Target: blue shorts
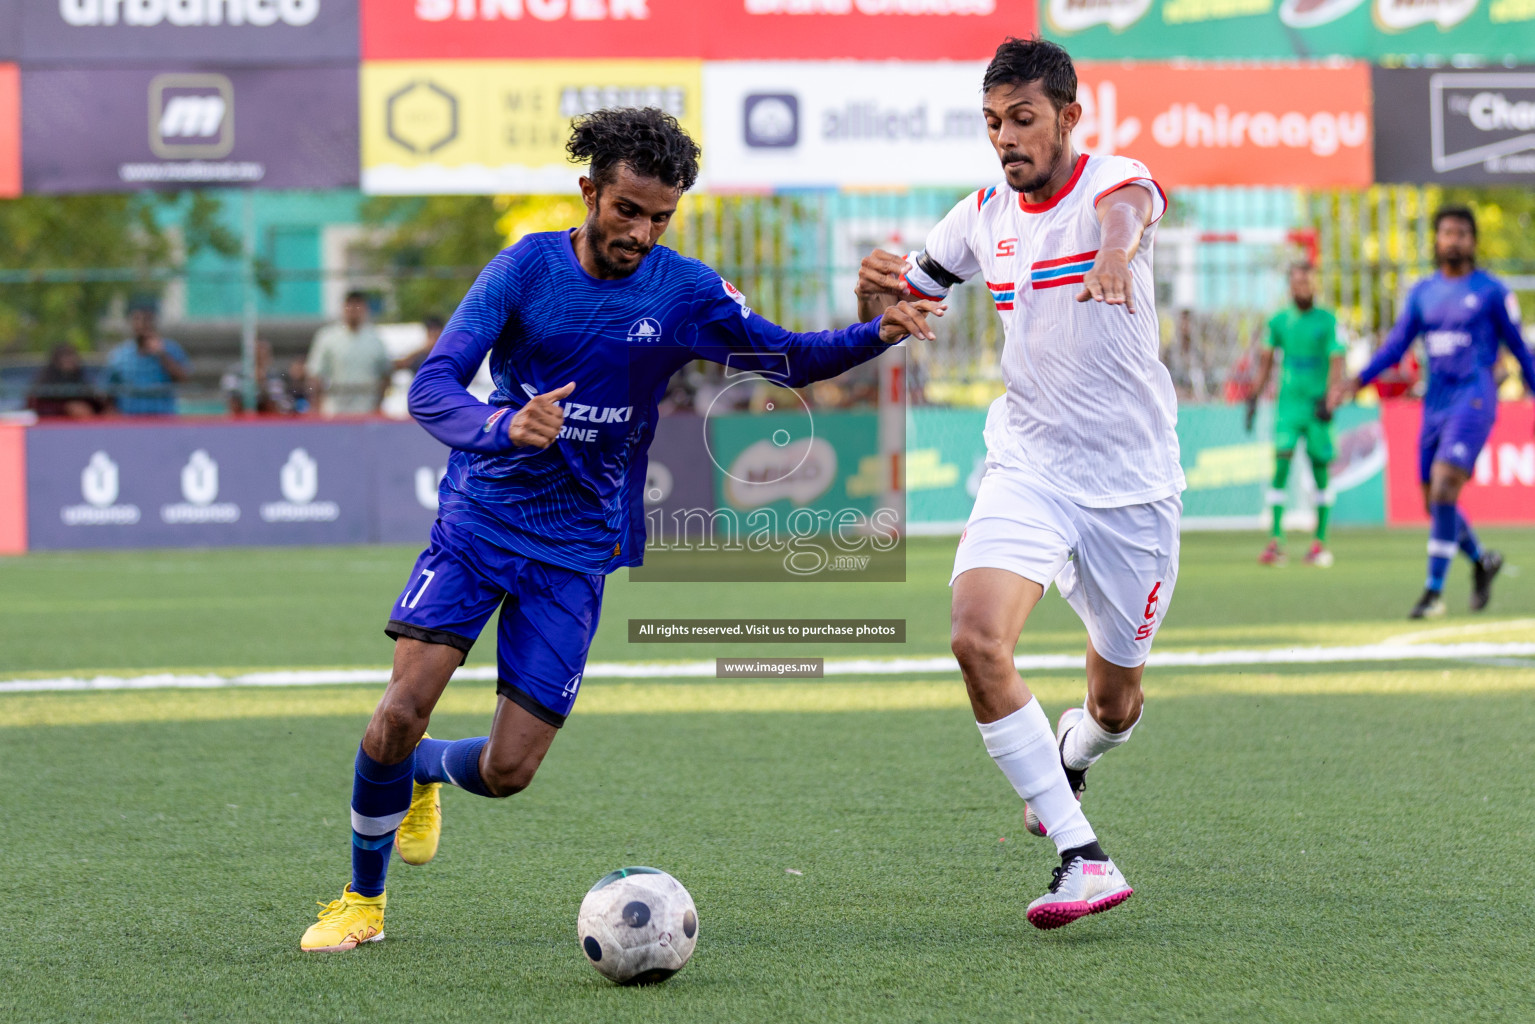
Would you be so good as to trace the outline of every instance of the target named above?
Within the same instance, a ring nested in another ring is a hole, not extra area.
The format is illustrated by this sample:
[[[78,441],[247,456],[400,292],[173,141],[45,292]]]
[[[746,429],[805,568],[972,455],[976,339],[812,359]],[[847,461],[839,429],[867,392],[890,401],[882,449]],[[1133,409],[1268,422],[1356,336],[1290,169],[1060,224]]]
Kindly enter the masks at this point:
[[[1419,460],[1420,482],[1427,484],[1430,480],[1432,463],[1438,461],[1455,465],[1470,474],[1474,471],[1476,461],[1490,434],[1496,419],[1496,401],[1488,402],[1478,399],[1476,404],[1467,403],[1437,414],[1425,413],[1419,439]]]
[[[605,576],[563,568],[510,552],[439,520],[432,529],[429,546],[418,558],[407,586],[393,608],[385,633],[396,641],[402,637],[454,647],[467,654],[493,611],[500,607],[497,636],[498,692],[544,722],[562,727],[575,701],[591,642],[598,625]]]

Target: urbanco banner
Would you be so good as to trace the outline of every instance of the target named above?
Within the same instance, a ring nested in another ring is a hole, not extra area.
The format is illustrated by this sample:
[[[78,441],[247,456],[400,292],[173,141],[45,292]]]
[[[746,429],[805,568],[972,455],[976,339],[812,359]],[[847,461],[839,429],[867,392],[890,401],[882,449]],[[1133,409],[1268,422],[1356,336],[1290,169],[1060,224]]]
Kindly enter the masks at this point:
[[[926,59],[988,59],[1005,36],[1031,36],[1037,29],[1035,0],[708,0],[442,0],[361,0],[363,59],[548,58],[697,58],[721,60],[853,59],[882,60],[919,55]]]
[[[328,424],[193,424],[32,427],[26,438],[29,547],[33,549],[210,546],[269,544],[357,543],[369,540],[372,513],[367,436],[362,430],[337,429]]]
[[[1535,184],[1535,66],[1512,68],[1456,69],[1376,69],[1372,72],[1377,130],[1375,145],[1376,178],[1383,182],[1493,184]]]
[[[1336,187],[1365,186],[1372,181],[1370,70],[1364,63],[1218,67],[1102,63],[1078,65],[1079,92],[1084,115],[1074,137],[1079,148],[1101,155],[1120,153],[1144,162],[1163,186],[1238,185]]]
[[[26,192],[92,192],[213,185],[246,185],[270,188],[335,188],[356,185],[358,170],[356,66],[237,68],[184,65],[151,69],[25,69],[22,74],[23,181]]]
[[[1398,57],[1445,59],[1470,55],[1493,60],[1535,58],[1535,5],[1528,0],[1086,0],[1041,0],[1041,23],[1046,35],[1065,46],[1077,59],[1261,59],[1343,57],[1370,59]]]
[[[459,193],[574,193],[584,169],[568,162],[565,147],[573,117],[609,106],[657,107],[670,113],[700,142],[700,61],[470,61],[367,61],[361,72],[363,191],[386,194]]]
[[[19,52],[24,64],[87,65],[159,64],[168,60],[252,65],[297,64],[330,61],[356,61],[358,54],[358,0],[23,0],[18,0]],[[4,4],[11,0],[0,0],[0,28],[4,28]]]

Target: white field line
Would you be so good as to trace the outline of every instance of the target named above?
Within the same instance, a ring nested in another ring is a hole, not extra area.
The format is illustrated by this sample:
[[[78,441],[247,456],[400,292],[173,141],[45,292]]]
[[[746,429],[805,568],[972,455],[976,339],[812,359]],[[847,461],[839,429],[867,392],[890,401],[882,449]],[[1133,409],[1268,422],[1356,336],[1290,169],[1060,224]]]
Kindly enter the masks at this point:
[[[1535,657],[1535,643],[1474,643],[1420,644],[1383,643],[1373,645],[1152,653],[1147,665],[1151,668],[1225,667],[1405,661],[1458,661]],[[134,676],[65,677],[49,679],[19,679],[0,681],[0,693],[112,690],[311,686],[361,683],[382,684],[390,678],[388,669],[357,669],[349,670],[275,670],[236,675],[159,673]],[[829,676],[957,674],[957,664],[949,655],[917,658],[873,659],[827,659],[824,672]],[[644,679],[663,678],[714,678],[716,669],[713,659],[670,662],[599,662],[588,665],[584,678]],[[1020,671],[1069,670],[1082,668],[1082,655],[1028,655],[1014,659]],[[495,681],[497,671],[489,666],[458,670],[454,678],[469,681]]]

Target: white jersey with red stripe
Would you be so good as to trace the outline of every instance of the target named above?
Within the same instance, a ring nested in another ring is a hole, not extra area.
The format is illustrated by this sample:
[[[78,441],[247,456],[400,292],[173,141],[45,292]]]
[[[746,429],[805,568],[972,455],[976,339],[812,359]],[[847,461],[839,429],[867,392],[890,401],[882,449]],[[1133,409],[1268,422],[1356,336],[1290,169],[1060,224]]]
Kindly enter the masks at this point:
[[[1166,198],[1143,164],[1123,156],[1096,157],[1082,155],[1068,183],[1048,201],[1031,205],[1004,183],[981,190],[961,201],[929,234],[923,252],[911,254],[903,281],[914,295],[940,299],[958,282],[981,276],[1005,325],[1002,369],[1007,391],[989,411],[986,429],[988,464],[1023,471],[1080,506],[1107,508],[1151,502],[1177,494],[1185,487],[1175,429],[1176,399],[1169,373],[1161,362],[1152,270],[1155,224],[1166,210]],[[1104,195],[1125,187],[1143,187],[1153,195],[1153,215],[1131,264],[1135,314],[1118,305],[1075,301],[1084,277],[1096,258],[1102,232],[1095,205]]]

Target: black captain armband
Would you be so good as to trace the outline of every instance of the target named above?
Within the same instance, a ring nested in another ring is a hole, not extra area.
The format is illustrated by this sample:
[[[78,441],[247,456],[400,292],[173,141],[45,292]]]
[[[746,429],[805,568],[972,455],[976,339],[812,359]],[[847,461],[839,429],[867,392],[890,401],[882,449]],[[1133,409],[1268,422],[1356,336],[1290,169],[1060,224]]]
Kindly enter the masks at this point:
[[[916,258],[916,266],[935,282],[947,289],[962,283],[963,279],[954,274],[939,264],[924,250]]]

